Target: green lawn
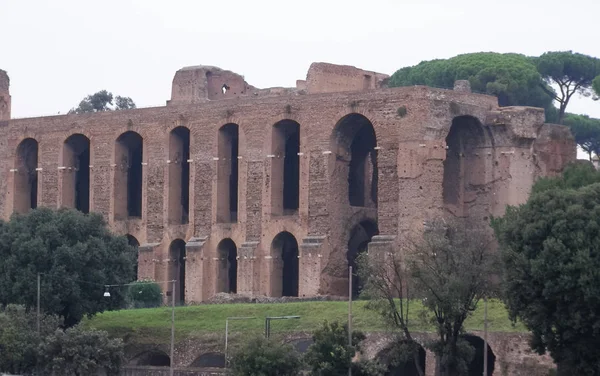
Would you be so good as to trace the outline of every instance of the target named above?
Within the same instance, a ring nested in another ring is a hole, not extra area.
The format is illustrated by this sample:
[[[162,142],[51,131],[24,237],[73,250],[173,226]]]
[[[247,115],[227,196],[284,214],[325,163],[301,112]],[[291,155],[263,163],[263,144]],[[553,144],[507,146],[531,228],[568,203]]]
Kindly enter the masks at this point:
[[[348,303],[341,301],[332,301],[328,302],[310,302],[259,304],[217,304],[177,307],[175,311],[176,333],[178,340],[192,337],[219,337],[224,333],[226,317],[251,316],[258,318],[252,320],[230,321],[230,332],[233,337],[255,333],[261,333],[264,329],[264,318],[268,316],[301,315],[299,320],[280,320],[272,322],[272,333],[293,332],[309,332],[316,329],[324,320],[346,322]],[[170,335],[171,315],[171,308],[163,307],[152,309],[136,309],[106,312],[84,321],[84,325],[108,331],[112,335],[122,337],[129,341],[141,343],[150,343],[168,341]],[[513,332],[526,331],[522,325],[512,326],[503,303],[491,300],[488,304],[488,327],[490,331],[503,332]],[[353,305],[353,329],[365,331],[381,331],[386,329],[382,321],[375,313],[364,308],[366,301],[356,301]],[[418,317],[422,307],[418,301],[411,304],[412,317],[410,325],[413,331],[431,331],[432,327]],[[466,330],[483,330],[483,303],[466,323]]]

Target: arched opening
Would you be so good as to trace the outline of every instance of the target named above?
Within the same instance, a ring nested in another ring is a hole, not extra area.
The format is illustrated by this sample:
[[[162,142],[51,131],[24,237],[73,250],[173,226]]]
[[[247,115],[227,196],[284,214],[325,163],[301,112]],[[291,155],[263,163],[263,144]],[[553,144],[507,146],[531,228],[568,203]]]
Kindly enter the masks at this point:
[[[474,356],[469,365],[468,376],[478,376],[483,374],[484,366],[484,343],[483,339],[477,336],[467,334],[462,337],[474,348]],[[496,357],[488,343],[487,348],[487,374],[492,375],[494,371]]]
[[[333,148],[335,152],[335,170],[340,172],[336,173],[335,189],[344,187],[347,192],[348,201],[349,205],[357,207],[377,207],[378,186],[377,143],[375,131],[373,125],[365,116],[354,113],[344,116],[336,125],[332,136]]]
[[[169,257],[171,261],[170,275],[169,280],[176,280],[175,289],[176,290],[170,294],[174,294],[175,302],[179,304],[185,304],[185,273],[186,251],[185,247],[186,243],[181,239],[176,239],[171,244],[169,248]],[[170,283],[168,288],[173,288]]]
[[[170,223],[179,224],[187,224],[189,217],[189,195],[190,173],[190,166],[189,162],[190,156],[190,132],[188,128],[181,126],[173,129],[170,133],[169,138],[168,166],[169,176],[169,185],[168,189],[169,195],[169,199],[168,218]]]
[[[219,242],[217,249],[219,261],[218,272],[218,285],[217,292],[236,293],[237,291],[237,248],[235,243],[232,239],[228,238]]]
[[[130,361],[129,360],[129,365],[136,366],[145,366],[166,367],[170,367],[170,357],[165,353],[161,351],[149,351],[140,354],[136,356]]]
[[[348,266],[352,266],[353,273],[352,284],[352,294],[353,298],[359,297],[362,285],[358,272],[358,263],[357,263],[359,255],[367,251],[368,245],[371,241],[373,236],[377,235],[379,233],[377,225],[374,221],[366,220],[361,222],[352,229],[347,246],[347,254]]]
[[[272,282],[272,288],[271,295],[275,297],[282,296],[290,296],[294,297],[298,296],[299,290],[299,252],[297,240],[290,232],[280,232],[274,239],[271,246],[271,254],[273,262],[273,269],[271,274]]]
[[[218,154],[217,185],[217,221],[223,223],[236,222],[238,210],[238,167],[239,145],[239,125],[230,123],[220,127],[218,134]]]
[[[486,147],[485,135],[482,126],[476,118],[469,116],[460,116],[453,119],[446,141],[447,149],[444,164],[443,187],[443,198],[445,206],[456,215],[463,216],[468,214],[466,205],[476,199],[477,192],[484,183],[486,174],[486,156],[482,149]]]
[[[27,138],[22,141],[17,147],[15,164],[14,189],[14,211],[20,213],[24,213],[37,207],[38,185],[38,174],[37,170],[38,164],[38,143],[35,139]]]
[[[297,212],[299,205],[300,161],[299,157],[300,147],[300,125],[293,120],[285,119],[276,123],[273,128],[272,137],[271,184],[271,206],[273,215],[291,215]]]
[[[387,370],[385,374],[388,376],[419,376],[414,356],[410,354],[406,354],[408,343],[404,342],[395,343],[380,352],[376,357],[379,361],[387,366]],[[422,372],[425,372],[426,366],[426,352],[422,346],[414,342],[414,345],[418,346],[418,358],[417,362]]]
[[[85,213],[89,213],[90,189],[90,140],[85,136],[81,134],[74,134],[67,138],[63,144],[62,163],[63,170],[62,171],[62,206],[74,208]]]
[[[143,158],[143,139],[138,133],[131,131],[127,131],[118,137],[115,144],[115,154],[114,211],[116,219],[125,219],[128,217],[141,217],[142,213],[142,186],[143,170],[142,166]]]
[[[133,236],[129,234],[126,234],[127,241],[129,245],[135,248],[136,255],[134,269],[135,275],[138,280],[139,278],[138,272],[139,256],[139,241]]]
[[[225,368],[225,358],[224,354],[218,353],[206,353],[198,357],[191,365],[191,367],[202,368]]]

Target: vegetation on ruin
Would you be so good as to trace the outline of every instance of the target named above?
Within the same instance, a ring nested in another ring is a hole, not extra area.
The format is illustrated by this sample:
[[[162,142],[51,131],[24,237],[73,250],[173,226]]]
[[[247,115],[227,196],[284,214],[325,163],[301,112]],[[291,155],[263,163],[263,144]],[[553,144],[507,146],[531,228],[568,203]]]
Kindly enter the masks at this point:
[[[118,289],[111,293],[111,299],[104,299],[105,284],[125,284],[135,279],[134,269],[136,253],[135,249],[129,246],[125,237],[113,235],[100,214],[87,214],[71,209],[54,210],[47,208],[40,208],[24,214],[14,214],[8,222],[0,222],[0,305],[21,304],[29,308],[35,308],[37,304],[37,274],[41,273],[40,304],[44,312],[60,316],[67,327],[77,324],[84,316],[123,306],[125,299],[125,292]]]
[[[567,169],[562,177],[542,179],[535,187],[527,203],[518,207],[509,207],[504,217],[495,219],[493,223],[499,242],[504,265],[505,298],[511,319],[521,319],[534,336],[531,343],[533,349],[542,354],[548,352],[557,364],[558,375],[600,375],[600,359],[597,352],[600,347],[600,280],[600,179],[600,173],[588,164],[575,164]]]
[[[82,100],[76,108],[73,108],[68,112],[77,114],[118,110],[133,109],[137,107],[133,100],[129,97],[118,96],[114,97],[112,93],[105,90],[100,91],[87,96]],[[112,104],[114,99],[114,105]]]

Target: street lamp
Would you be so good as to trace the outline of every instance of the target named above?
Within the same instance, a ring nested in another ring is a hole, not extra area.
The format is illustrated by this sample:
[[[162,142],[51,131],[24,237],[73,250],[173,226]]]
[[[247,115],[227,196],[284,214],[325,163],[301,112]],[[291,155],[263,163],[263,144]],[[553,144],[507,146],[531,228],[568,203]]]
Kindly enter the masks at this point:
[[[256,319],[256,317],[228,317],[226,318],[225,337],[225,361],[227,365],[228,359],[228,325],[229,327],[228,321],[231,320],[243,320]]]
[[[300,316],[280,316],[276,317],[266,317],[265,320],[265,338],[269,339],[270,335],[270,324],[271,320],[277,320],[296,319],[300,319]]]

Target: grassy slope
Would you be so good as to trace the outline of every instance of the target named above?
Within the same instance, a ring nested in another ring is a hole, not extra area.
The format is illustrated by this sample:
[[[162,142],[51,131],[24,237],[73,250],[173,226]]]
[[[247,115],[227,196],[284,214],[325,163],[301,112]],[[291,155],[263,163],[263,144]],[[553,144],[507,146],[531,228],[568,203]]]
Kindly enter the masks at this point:
[[[264,329],[264,317],[269,316],[298,315],[302,318],[298,320],[282,320],[272,322],[272,332],[303,332],[312,331],[325,320],[345,322],[347,318],[347,302],[299,302],[301,303],[257,304],[237,304],[203,305],[175,308],[177,339],[206,336],[211,334],[222,335],[225,329],[225,318],[239,316],[254,316],[258,319],[230,322],[230,332],[240,334],[261,333]],[[106,330],[113,335],[127,338],[138,343],[150,343],[167,341],[170,335],[171,309],[164,307],[153,309],[141,309],[106,312],[84,322],[86,326]],[[385,331],[384,323],[375,313],[364,308],[366,301],[356,301],[353,306],[353,329],[365,331]],[[488,305],[488,326],[490,331],[503,332],[525,331],[524,327],[519,324],[513,326],[509,320],[504,306],[501,302],[491,301]],[[417,317],[422,307],[416,301],[411,307],[413,317],[411,326],[414,331],[431,331],[432,327]],[[483,330],[483,303],[466,323],[466,330]]]

